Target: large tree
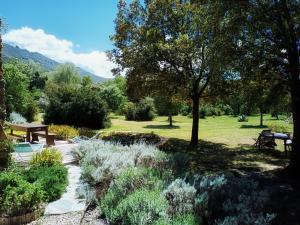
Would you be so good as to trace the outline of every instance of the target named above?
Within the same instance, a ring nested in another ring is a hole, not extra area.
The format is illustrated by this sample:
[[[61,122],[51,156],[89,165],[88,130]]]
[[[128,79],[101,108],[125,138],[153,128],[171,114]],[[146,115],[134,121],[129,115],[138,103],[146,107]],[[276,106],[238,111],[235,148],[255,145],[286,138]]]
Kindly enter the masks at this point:
[[[230,15],[229,7],[231,1],[223,1],[167,0],[148,0],[141,4],[138,0],[134,0],[128,7],[124,0],[120,0],[118,5],[119,11],[115,21],[116,25],[116,33],[112,38],[116,47],[111,53],[113,59],[120,67],[120,69],[126,69],[127,74],[134,75],[139,82],[148,82],[159,81],[162,73],[170,75],[166,77],[168,85],[179,86],[184,90],[185,96],[193,101],[193,120],[191,140],[191,145],[196,146],[198,143],[199,121],[199,112],[200,98],[204,91],[211,83],[220,79],[223,75],[229,73],[223,73],[224,67],[229,61],[233,45],[231,39],[228,34],[229,25],[234,17]]]
[[[255,0],[248,2],[244,19],[245,22],[241,34],[241,46],[244,51],[242,59],[245,64],[252,61],[256,58],[260,58],[264,63],[258,63],[257,66],[265,66],[269,71],[268,73],[270,82],[280,82],[285,89],[288,90],[291,96],[291,106],[293,114],[293,123],[294,125],[292,149],[290,167],[299,171],[300,165],[300,76],[300,0]]]

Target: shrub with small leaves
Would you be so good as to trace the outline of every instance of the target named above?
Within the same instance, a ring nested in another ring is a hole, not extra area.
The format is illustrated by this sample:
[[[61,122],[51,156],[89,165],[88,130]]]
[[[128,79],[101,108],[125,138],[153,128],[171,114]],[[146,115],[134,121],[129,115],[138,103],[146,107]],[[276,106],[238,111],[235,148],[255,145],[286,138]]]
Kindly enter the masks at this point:
[[[0,216],[8,216],[21,215],[33,211],[39,207],[43,199],[44,193],[39,184],[35,183],[32,184],[24,180],[22,176],[13,172],[1,172],[0,175]]]
[[[55,125],[51,124],[49,127],[49,131],[55,134],[55,137],[60,140],[65,140],[79,136],[79,133],[77,129],[71,126],[65,125]]]
[[[145,225],[154,223],[159,219],[167,216],[167,209],[168,205],[167,201],[161,194],[159,190],[152,191],[145,189],[141,189],[136,191],[129,195],[120,202],[116,207],[112,209],[111,216],[109,222],[129,225],[137,224],[136,225],[140,224]]]
[[[44,149],[40,152],[36,153],[32,158],[30,162],[30,165],[33,166],[46,166],[61,165],[62,163],[62,155],[60,151],[54,148],[48,148]]]
[[[153,133],[139,133],[121,132],[117,132],[115,133],[111,133],[103,136],[102,139],[102,140],[111,142],[115,143],[119,143],[123,145],[130,145],[141,142],[148,144],[152,144],[153,145],[158,144],[161,140],[160,136]]]
[[[180,215],[174,218],[167,218],[169,217],[162,218],[155,222],[154,225],[197,225],[201,224],[199,219],[193,214],[183,214],[185,215]]]
[[[197,190],[196,205],[198,213],[207,223],[211,224],[217,222],[218,225],[233,224],[246,224],[244,225],[261,224],[268,225],[275,216],[274,214],[270,214],[266,211],[265,207],[270,198],[271,191],[259,186],[259,183],[254,181],[251,177],[241,177],[239,178],[232,175],[216,174],[218,175],[212,175],[202,176],[197,178],[194,185]]]
[[[129,146],[125,146],[108,142],[96,141],[84,141],[86,142],[81,142],[79,146],[73,150],[73,154],[79,161],[82,168],[82,174],[81,179],[92,187],[98,186],[97,196],[98,195],[102,196],[107,190],[110,184],[113,180],[115,178],[126,169],[136,167],[146,167],[150,166],[161,170],[165,169],[168,162],[166,154],[160,151],[153,146],[142,143],[136,144]]]
[[[7,168],[11,163],[11,153],[13,150],[13,146],[11,141],[9,140],[2,140],[4,141],[0,141],[0,168]]]
[[[268,126],[270,127],[269,128],[274,132],[281,133],[288,133],[288,131],[289,131],[287,126],[284,125],[272,124]]]
[[[171,183],[163,192],[164,197],[165,196],[169,203],[169,207],[168,211],[169,215],[180,215],[194,212],[195,202],[196,193],[196,189],[192,186],[181,179],[177,179]]]
[[[32,183],[36,183],[40,185],[44,191],[45,192],[43,200],[48,201],[48,202],[53,201],[59,198],[66,189],[68,182],[68,173],[67,168],[66,168],[62,165],[54,165],[52,166],[33,166],[29,168],[30,169],[24,171],[24,177],[28,182]]]
[[[133,192],[138,189],[163,189],[164,183],[171,179],[172,176],[170,172],[162,172],[158,170],[143,168],[130,168],[121,173],[112,183],[109,188],[107,193],[104,198],[100,199],[100,206],[102,213],[104,213],[107,218],[111,218],[112,209],[119,204],[120,201]]]

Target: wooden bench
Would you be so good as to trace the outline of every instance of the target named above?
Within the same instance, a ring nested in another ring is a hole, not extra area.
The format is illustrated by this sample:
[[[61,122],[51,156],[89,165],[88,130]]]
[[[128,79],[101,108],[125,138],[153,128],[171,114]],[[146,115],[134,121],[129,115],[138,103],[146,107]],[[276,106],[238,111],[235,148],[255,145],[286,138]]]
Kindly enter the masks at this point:
[[[46,143],[48,146],[55,145],[54,138],[55,138],[55,134],[53,133],[48,133],[47,137],[46,134],[44,131],[35,131],[37,132],[32,132],[32,141],[37,141],[38,143],[39,139],[38,138],[39,136],[42,137],[46,138]]]
[[[21,135],[13,134],[9,134],[8,137],[10,138],[19,141],[17,140],[22,140],[24,143],[26,139],[26,135]]]

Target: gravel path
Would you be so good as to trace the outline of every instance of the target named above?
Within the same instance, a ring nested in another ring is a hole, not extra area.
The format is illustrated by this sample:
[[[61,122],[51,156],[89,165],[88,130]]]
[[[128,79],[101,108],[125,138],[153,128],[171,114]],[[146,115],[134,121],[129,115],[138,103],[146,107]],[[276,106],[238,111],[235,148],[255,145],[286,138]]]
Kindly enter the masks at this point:
[[[70,213],[59,215],[44,216],[37,220],[27,225],[80,225],[80,222],[82,215],[83,212],[72,212],[74,213]],[[99,213],[97,209],[93,209],[95,210],[89,211],[87,212],[82,222],[82,225],[108,225],[103,220],[99,218]]]

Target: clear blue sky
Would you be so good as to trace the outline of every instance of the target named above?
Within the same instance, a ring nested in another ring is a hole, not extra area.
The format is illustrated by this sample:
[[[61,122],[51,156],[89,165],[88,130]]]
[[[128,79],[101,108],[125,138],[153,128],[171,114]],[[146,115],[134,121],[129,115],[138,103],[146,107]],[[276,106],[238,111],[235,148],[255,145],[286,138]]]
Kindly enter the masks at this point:
[[[65,39],[81,46],[75,51],[84,52],[94,50],[105,51],[111,49],[113,46],[108,37],[114,33],[114,21],[117,10],[117,4],[118,0],[0,0],[1,4],[0,12],[0,16],[4,18],[6,25],[6,30],[18,29],[26,26],[35,29],[41,28],[47,33],[55,35],[58,39]]]

